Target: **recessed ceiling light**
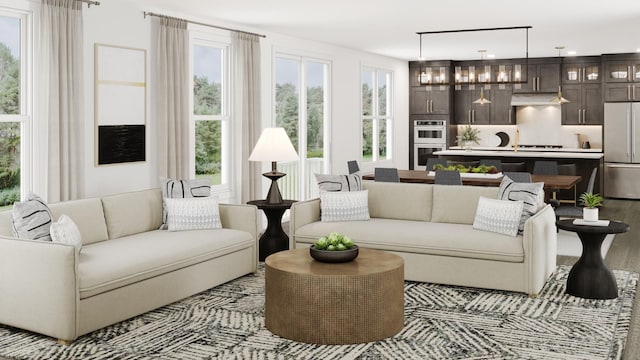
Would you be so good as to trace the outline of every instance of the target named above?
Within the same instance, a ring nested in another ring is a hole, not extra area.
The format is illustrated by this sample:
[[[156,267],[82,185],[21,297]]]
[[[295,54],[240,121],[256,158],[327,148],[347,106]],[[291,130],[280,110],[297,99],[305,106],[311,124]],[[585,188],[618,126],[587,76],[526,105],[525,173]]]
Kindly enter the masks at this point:
[[[572,51],[567,51],[567,54],[570,55],[576,55],[576,51],[570,50]]]
[[[495,58],[495,54],[487,54],[487,58]]]

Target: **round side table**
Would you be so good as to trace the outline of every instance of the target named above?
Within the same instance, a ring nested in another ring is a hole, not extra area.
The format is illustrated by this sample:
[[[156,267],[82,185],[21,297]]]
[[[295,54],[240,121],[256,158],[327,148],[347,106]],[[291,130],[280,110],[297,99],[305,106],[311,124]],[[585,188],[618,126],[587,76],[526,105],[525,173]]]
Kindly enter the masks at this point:
[[[282,217],[284,213],[297,200],[284,200],[280,203],[273,204],[268,202],[265,200],[254,200],[246,202],[247,204],[254,205],[264,211],[268,221],[267,228],[259,240],[259,260],[263,261],[270,255],[276,252],[290,249],[289,248],[289,238],[282,228]]]
[[[265,325],[272,333],[285,338],[301,342],[320,344],[352,344],[376,341],[393,336],[403,328],[404,316],[404,261],[400,256],[387,252],[363,248],[359,248],[359,256],[351,262],[339,263],[325,263],[316,261],[310,256],[309,248],[300,248],[292,250],[279,252],[268,257],[265,262]]]
[[[564,230],[576,232],[581,240],[583,250],[580,259],[573,266],[568,276],[566,288],[566,293],[578,297],[590,299],[612,299],[618,297],[618,291],[615,277],[604,261],[601,254],[601,246],[603,241],[608,234],[623,233],[628,231],[630,225],[620,222],[614,221],[610,221],[608,226],[575,225],[572,219],[556,221],[557,227]]]

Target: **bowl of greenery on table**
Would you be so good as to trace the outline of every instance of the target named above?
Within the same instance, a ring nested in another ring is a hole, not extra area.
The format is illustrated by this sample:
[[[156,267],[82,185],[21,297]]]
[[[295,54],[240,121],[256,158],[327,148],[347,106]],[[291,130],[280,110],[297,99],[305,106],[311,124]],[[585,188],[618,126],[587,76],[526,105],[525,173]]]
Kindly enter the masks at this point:
[[[351,261],[357,257],[359,251],[352,239],[345,235],[335,232],[329,234],[318,239],[310,248],[310,255],[317,261],[331,263],[338,263]]]

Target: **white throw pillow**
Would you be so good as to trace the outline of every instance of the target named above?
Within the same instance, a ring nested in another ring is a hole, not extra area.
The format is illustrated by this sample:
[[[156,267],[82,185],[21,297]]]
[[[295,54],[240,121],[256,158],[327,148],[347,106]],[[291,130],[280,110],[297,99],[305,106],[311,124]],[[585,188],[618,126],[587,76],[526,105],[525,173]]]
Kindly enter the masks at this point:
[[[30,193],[26,201],[14,203],[12,212],[14,236],[23,239],[27,239],[47,241],[51,241],[50,231],[50,227],[52,220],[52,215],[50,209],[42,199],[34,193]]]
[[[540,182],[534,183],[527,183],[515,182],[507,176],[504,176],[498,189],[497,199],[515,201],[523,201],[523,209],[518,230],[520,233],[523,232],[526,220],[536,213],[540,207],[540,203],[544,201],[544,191],[543,189],[544,183]]]
[[[218,201],[213,197],[208,197],[204,198],[195,198],[175,199],[169,198],[165,199],[165,203],[167,211],[167,225],[169,231],[195,230],[210,229],[217,229],[222,228],[220,217]]]
[[[171,179],[160,177],[163,200],[163,223],[160,227],[160,229],[167,230],[167,211],[164,199],[169,198],[187,198],[210,197],[210,191],[211,183],[209,179],[201,179],[181,180]]]
[[[64,244],[73,245],[76,249],[76,251],[80,252],[82,245],[82,241],[80,232],[77,226],[69,216],[62,214],[57,222],[52,223],[50,229],[52,241],[55,243],[60,243]]]
[[[315,176],[320,192],[325,191],[362,191],[362,180],[360,176],[356,174],[348,175],[335,175],[317,174],[316,172]]]
[[[320,193],[321,221],[324,222],[353,221],[370,220],[368,205],[368,190],[362,191],[332,192],[324,191]]]
[[[479,199],[473,224],[473,228],[498,233],[514,236],[518,235],[518,229],[523,209],[523,201],[509,201],[493,199],[481,196]]]

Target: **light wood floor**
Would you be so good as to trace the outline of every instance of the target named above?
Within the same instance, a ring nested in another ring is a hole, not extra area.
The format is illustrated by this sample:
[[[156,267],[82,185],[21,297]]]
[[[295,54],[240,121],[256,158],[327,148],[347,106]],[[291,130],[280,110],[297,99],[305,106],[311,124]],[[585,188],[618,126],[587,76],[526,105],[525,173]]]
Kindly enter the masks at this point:
[[[623,200],[605,199],[605,206],[600,209],[600,218],[622,221],[630,225],[630,231],[626,233],[617,235],[605,259],[608,266],[612,269],[640,272],[640,201],[634,200]],[[623,355],[623,360],[635,360],[640,359],[640,287],[636,294],[630,329]],[[558,256],[558,264],[571,265],[577,261],[576,257]]]

